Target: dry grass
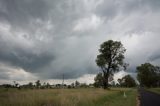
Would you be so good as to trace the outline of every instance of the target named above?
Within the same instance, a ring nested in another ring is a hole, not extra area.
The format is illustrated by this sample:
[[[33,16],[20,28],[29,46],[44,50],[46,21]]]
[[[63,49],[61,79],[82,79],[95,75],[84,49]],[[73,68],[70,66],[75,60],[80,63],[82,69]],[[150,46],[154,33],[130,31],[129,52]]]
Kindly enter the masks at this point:
[[[146,89],[152,92],[154,92],[158,94],[160,94],[160,88],[149,88],[151,89]]]
[[[104,106],[113,106],[111,105],[115,106],[114,103],[115,99],[120,102],[119,100],[123,99],[122,101],[127,101],[127,99],[125,99],[123,97],[123,91],[126,91],[127,96],[129,96],[129,94],[131,91],[132,90],[124,89],[114,89],[107,91],[109,90],[97,89],[58,89],[32,90],[19,90],[13,89],[6,91],[1,89],[0,94],[0,106]],[[129,105],[127,106],[131,106],[133,105]],[[134,101],[133,99],[132,101]],[[123,106],[125,106],[124,104]],[[133,106],[135,106],[134,104]]]

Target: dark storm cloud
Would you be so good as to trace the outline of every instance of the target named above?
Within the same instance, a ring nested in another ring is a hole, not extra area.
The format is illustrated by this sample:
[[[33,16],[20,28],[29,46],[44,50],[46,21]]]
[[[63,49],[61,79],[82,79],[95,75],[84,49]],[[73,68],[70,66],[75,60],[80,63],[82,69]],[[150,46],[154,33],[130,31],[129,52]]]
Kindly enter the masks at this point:
[[[74,23],[74,19],[80,18],[81,16],[83,17],[84,16],[78,13],[82,12],[78,10],[78,4],[77,6],[70,4],[71,2],[54,1],[50,1],[46,2],[42,1],[31,0],[29,1],[1,1],[2,7],[4,7],[0,14],[2,14],[1,21],[3,24],[7,24],[10,26],[9,33],[11,34],[6,36],[6,33],[2,31],[1,34],[1,50],[2,52],[0,56],[0,61],[15,66],[22,68],[27,71],[32,73],[33,72],[43,72],[42,74],[47,74],[46,78],[52,76],[50,77],[58,78],[57,73],[59,74],[65,73],[67,78],[77,77],[82,75],[88,70],[82,71],[78,71],[81,69],[75,68],[78,66],[74,66],[73,65],[74,69],[72,69],[72,66],[65,66],[68,67],[67,69],[64,67],[62,63],[61,63],[54,62],[54,49],[58,51],[57,55],[55,56],[59,57],[60,53],[59,48],[62,49],[66,47],[63,44],[64,41],[61,42],[61,39],[65,39],[65,36],[71,36],[72,34],[71,30]],[[20,35],[26,42],[33,43],[31,46],[27,47],[28,45],[23,44],[23,41],[20,41],[21,39],[18,34],[21,32]],[[50,29],[44,29],[44,33],[42,27],[49,27],[45,25],[47,24],[52,25],[54,26],[48,26],[52,28]],[[65,62],[70,62],[70,60],[65,60]],[[76,11],[73,15],[72,10]],[[58,67],[53,64],[57,63]],[[15,34],[11,35],[13,31]],[[59,47],[59,42],[63,43],[62,44],[61,43]],[[49,64],[53,62],[52,66]],[[7,43],[11,42],[11,45]],[[38,54],[34,53],[38,51]],[[76,74],[77,75],[72,75],[72,74]],[[76,3],[78,2],[74,2],[72,3]],[[49,48],[46,50],[44,49]],[[45,66],[48,65],[49,67]],[[35,33],[38,32],[38,34]],[[57,47],[54,46],[57,45]],[[24,35],[23,32],[25,33]],[[9,38],[12,37],[14,38]],[[42,41],[41,39],[42,36]],[[43,43],[46,42],[48,43]],[[65,68],[60,68],[63,67]]]
[[[4,79],[11,78],[6,72],[11,72],[12,70],[18,70],[22,69],[20,72],[27,75],[31,75],[31,74],[43,79],[54,78],[61,79],[64,73],[66,79],[77,78],[85,74],[95,74],[99,70],[95,63],[95,59],[98,52],[99,45],[104,41],[109,40],[107,39],[121,40],[127,50],[126,54],[126,60],[130,65],[128,70],[135,71],[136,66],[146,61],[153,61],[159,58],[158,52],[160,52],[157,46],[159,43],[159,39],[160,27],[157,20],[160,18],[160,13],[159,9],[160,5],[160,0],[88,0],[0,0],[0,62],[7,65],[4,66],[3,70],[9,68],[9,71],[4,71],[0,70]]]
[[[0,10],[0,19],[3,19],[3,21],[7,21],[8,22],[13,26],[15,27],[12,27],[16,29],[22,28],[32,30],[32,26],[30,25],[33,19],[34,22],[36,18],[37,19],[46,20],[46,19],[48,15],[48,10],[46,2],[43,0],[37,0],[39,1],[33,0],[1,0],[0,3],[3,9]]]
[[[27,71],[35,72],[39,71],[38,69],[45,66],[46,65],[47,65],[53,60],[53,56],[48,54],[42,54],[38,55],[24,52],[25,51],[17,50],[15,50],[19,52],[13,52],[15,51],[4,53],[5,52],[1,52],[0,57],[0,62],[5,62],[10,64],[16,66],[20,67],[26,70]]]

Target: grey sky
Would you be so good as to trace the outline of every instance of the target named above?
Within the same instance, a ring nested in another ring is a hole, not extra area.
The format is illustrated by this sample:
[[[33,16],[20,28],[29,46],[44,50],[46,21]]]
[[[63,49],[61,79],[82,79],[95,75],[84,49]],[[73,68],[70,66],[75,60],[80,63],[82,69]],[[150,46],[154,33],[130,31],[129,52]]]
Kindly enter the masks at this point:
[[[127,50],[125,55],[126,57],[125,61],[129,63],[130,65],[128,69],[129,72],[135,72],[135,67],[140,64],[146,62],[151,62],[157,65],[160,63],[160,26],[159,22],[160,16],[160,0],[0,0],[0,80],[17,80],[22,81],[38,79],[61,79],[63,73],[66,79],[75,79],[88,74],[96,74],[99,70],[95,63],[95,59],[98,52],[99,45],[103,42],[110,39],[121,41]]]

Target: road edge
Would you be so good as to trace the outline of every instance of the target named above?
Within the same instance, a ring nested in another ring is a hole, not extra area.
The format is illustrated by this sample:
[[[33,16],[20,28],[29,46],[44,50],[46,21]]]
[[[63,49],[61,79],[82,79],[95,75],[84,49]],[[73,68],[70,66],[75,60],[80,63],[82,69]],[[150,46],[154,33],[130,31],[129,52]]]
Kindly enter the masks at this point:
[[[141,99],[140,89],[137,90],[138,94],[136,100],[137,101],[137,105],[135,106],[141,106],[141,104],[140,97]]]

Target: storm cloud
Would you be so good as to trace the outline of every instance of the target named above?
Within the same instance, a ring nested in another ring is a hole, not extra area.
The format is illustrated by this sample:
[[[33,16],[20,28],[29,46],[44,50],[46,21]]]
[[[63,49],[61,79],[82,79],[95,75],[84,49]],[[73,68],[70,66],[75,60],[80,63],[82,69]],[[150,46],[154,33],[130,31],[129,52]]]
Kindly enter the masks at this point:
[[[131,65],[127,68],[129,73],[135,73],[136,69],[136,66],[145,62],[150,62],[159,66],[160,58],[160,41],[160,27],[159,23],[160,15],[160,0],[0,0],[0,80],[20,80],[43,79],[61,79],[64,73],[66,79],[75,79],[90,74],[95,74],[99,72],[99,68],[96,66],[95,61],[99,46],[103,42],[110,39],[121,41],[127,50],[125,56],[125,61]],[[21,77],[18,75],[24,75]]]

